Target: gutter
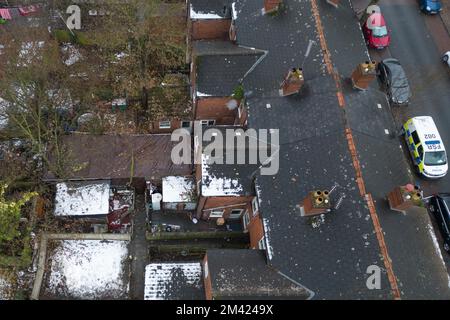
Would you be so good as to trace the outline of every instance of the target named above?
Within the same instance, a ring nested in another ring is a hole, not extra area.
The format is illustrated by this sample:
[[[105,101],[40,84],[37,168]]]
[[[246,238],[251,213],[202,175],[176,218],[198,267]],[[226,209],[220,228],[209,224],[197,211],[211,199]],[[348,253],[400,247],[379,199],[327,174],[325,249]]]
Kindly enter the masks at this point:
[[[315,293],[311,290],[303,285],[294,280],[281,272],[276,270],[277,273],[298,286],[302,287],[303,288],[309,293],[309,297],[305,300],[312,300],[315,295]]]

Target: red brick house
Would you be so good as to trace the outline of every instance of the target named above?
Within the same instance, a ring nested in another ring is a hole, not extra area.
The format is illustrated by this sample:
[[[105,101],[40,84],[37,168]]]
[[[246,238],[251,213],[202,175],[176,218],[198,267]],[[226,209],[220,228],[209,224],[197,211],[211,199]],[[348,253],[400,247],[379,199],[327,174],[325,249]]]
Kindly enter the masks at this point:
[[[257,169],[257,165],[244,164],[244,165],[226,163],[226,150],[223,150],[222,155],[215,155],[218,161],[213,162],[210,156],[204,153],[203,146],[200,142],[200,138],[197,131],[194,140],[194,146],[196,155],[195,174],[198,195],[197,218],[206,220],[223,218],[225,220],[242,220],[245,215],[253,216],[252,207],[257,203],[253,181],[253,174]],[[225,129],[236,129],[240,127],[225,126],[217,127],[204,127],[205,130],[210,129],[225,136]],[[218,163],[220,159],[222,156],[222,163]],[[247,211],[252,211],[248,215]],[[247,225],[251,222],[247,220]],[[235,152],[237,155],[237,148]]]
[[[213,1],[209,0],[190,0],[188,6],[188,29],[190,33],[191,40],[220,39],[227,40],[229,36],[229,32],[232,20],[231,8],[232,0]]]
[[[191,69],[191,94],[193,102],[193,106],[194,120],[203,120],[205,125],[244,125],[246,120],[244,104],[244,89],[241,84],[243,79],[259,61],[264,52],[250,48],[245,48],[239,47],[228,41],[197,41],[193,43]]]

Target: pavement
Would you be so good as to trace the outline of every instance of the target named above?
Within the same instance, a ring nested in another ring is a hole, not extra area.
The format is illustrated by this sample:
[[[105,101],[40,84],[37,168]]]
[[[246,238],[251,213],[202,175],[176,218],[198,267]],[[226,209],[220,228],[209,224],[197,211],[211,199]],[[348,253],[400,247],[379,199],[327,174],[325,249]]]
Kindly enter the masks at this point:
[[[414,0],[403,0],[395,1],[381,0],[379,4],[392,32],[392,43],[389,49],[382,52],[367,50],[354,14],[363,10],[369,1],[353,0],[352,5],[347,1],[341,1],[338,9],[321,2],[320,7],[322,23],[335,71],[339,73],[346,103],[345,110],[347,125],[352,129],[367,193],[372,195],[395,276],[403,299],[449,299],[448,274],[440,252],[435,243],[431,220],[425,209],[413,210],[405,215],[394,212],[389,209],[385,195],[396,186],[416,181],[424,188],[426,193],[450,189],[448,178],[437,181],[424,181],[413,174],[408,157],[404,150],[402,141],[396,134],[403,121],[412,116],[425,114],[434,116],[444,140],[450,142],[449,129],[450,116],[448,106],[450,99],[450,78],[440,60],[441,52],[448,44],[450,40],[441,20],[437,17],[425,16],[419,12],[417,4]],[[398,58],[403,65],[409,77],[414,95],[410,106],[406,108],[391,108],[387,102],[386,96],[379,90],[378,84],[375,80],[368,91],[361,92],[355,91],[350,86],[348,78],[358,62],[366,61],[370,54],[371,60],[379,60],[392,56]]]
[[[134,300],[142,300],[144,296],[145,278],[145,268],[148,262],[149,257],[148,244],[146,238],[146,215],[144,201],[144,194],[136,194],[135,209],[133,220],[134,223],[133,228],[133,234],[130,247],[131,257],[132,255],[130,287],[130,298]]]
[[[442,11],[440,12],[440,16],[449,34],[450,34],[450,0],[442,0]]]

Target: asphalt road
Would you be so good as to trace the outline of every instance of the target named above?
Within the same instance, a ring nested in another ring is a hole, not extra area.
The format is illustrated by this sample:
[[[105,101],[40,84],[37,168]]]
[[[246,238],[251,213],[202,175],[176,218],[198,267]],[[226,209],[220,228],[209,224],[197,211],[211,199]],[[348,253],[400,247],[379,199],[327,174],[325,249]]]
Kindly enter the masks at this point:
[[[380,0],[379,5],[391,32],[391,44],[389,48],[381,51],[370,50],[371,57],[377,61],[389,57],[394,57],[400,61],[406,72],[412,89],[413,95],[409,106],[393,108],[394,115],[399,126],[410,117],[426,115],[432,116],[435,121],[448,152],[450,148],[450,69],[441,61],[442,53],[450,49],[450,37],[439,15],[429,16],[421,13],[418,8],[417,0]],[[438,192],[450,192],[450,174],[439,180],[425,180],[416,175],[417,183],[421,185],[426,195]],[[409,159],[409,154],[405,154]]]
[[[379,4],[391,32],[391,44],[388,49],[380,51],[370,50],[371,57],[378,61],[385,58],[392,57],[397,58],[403,66],[407,74],[413,93],[409,107],[396,107],[392,109],[398,125],[399,126],[410,117],[424,115],[432,116],[435,121],[448,152],[450,148],[450,69],[441,60],[442,54],[450,49],[450,37],[440,17],[426,15],[420,12],[416,0],[381,0]],[[440,180],[426,180],[415,174],[416,182],[421,185],[426,196],[439,192],[450,192],[450,174]],[[437,227],[435,219],[432,217],[431,221],[448,271],[450,274],[450,255],[445,253],[442,247],[443,240]],[[405,146],[404,151],[413,172],[412,162]]]

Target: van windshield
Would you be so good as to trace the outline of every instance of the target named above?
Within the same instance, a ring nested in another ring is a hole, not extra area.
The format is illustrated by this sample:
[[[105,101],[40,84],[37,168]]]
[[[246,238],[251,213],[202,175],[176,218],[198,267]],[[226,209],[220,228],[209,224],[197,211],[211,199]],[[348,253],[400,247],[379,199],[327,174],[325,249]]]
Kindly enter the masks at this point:
[[[446,155],[445,151],[431,151],[429,152],[425,152],[424,164],[428,166],[432,166],[445,165],[447,162]]]

